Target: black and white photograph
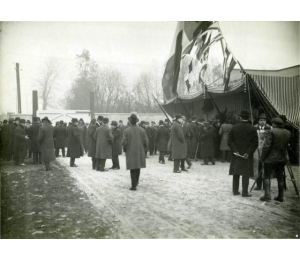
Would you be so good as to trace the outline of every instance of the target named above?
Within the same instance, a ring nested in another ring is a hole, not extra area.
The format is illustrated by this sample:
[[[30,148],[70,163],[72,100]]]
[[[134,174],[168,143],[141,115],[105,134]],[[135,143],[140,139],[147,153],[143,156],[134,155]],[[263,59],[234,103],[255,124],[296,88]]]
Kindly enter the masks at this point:
[[[195,21],[203,18],[200,11],[198,16],[173,17],[168,20],[101,19],[81,21],[73,17],[69,20],[14,20],[0,22],[0,156],[1,190],[1,239],[54,239],[92,239],[113,240],[168,239],[235,240],[298,239],[300,234],[299,178],[299,102],[300,78],[299,21],[252,20],[240,21],[218,19],[209,21]],[[254,246],[249,253],[256,259]]]

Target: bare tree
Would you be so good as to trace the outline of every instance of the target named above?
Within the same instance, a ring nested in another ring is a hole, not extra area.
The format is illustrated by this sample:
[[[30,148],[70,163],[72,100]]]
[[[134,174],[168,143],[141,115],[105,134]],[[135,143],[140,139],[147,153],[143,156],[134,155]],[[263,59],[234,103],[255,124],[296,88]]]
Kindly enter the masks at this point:
[[[42,100],[43,104],[43,110],[46,110],[48,106],[53,100],[53,92],[56,86],[56,82],[59,74],[59,65],[58,63],[54,58],[47,60],[42,68],[42,71],[41,76],[37,81],[37,82],[39,86],[39,96]]]

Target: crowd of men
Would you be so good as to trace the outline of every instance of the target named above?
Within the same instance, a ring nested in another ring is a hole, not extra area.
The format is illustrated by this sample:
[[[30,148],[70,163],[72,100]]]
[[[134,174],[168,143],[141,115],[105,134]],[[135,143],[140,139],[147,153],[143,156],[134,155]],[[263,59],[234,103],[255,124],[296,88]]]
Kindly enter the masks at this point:
[[[1,155],[4,160],[13,162],[17,165],[24,166],[24,158],[28,157],[32,159],[33,164],[40,164],[44,162],[46,171],[50,171],[50,162],[59,156],[60,150],[63,157],[70,157],[70,167],[77,167],[75,160],[86,154],[91,157],[92,169],[102,172],[120,169],[119,156],[124,151],[126,155],[126,168],[131,172],[131,190],[135,190],[139,182],[140,169],[146,167],[146,158],[159,152],[158,163],[165,164],[165,158],[173,162],[173,173],[187,172],[198,159],[203,158],[202,165],[215,164],[216,158],[230,162],[229,174],[233,176],[233,195],[239,195],[239,180],[242,175],[242,197],[251,197],[248,189],[250,177],[258,176],[256,190],[260,190],[263,182],[265,194],[260,200],[265,201],[270,201],[270,178],[277,178],[279,194],[275,199],[283,202],[284,176],[284,166],[286,162],[286,151],[290,137],[290,132],[284,128],[283,118],[272,118],[272,126],[266,124],[266,116],[261,114],[257,125],[253,126],[249,123],[250,112],[241,110],[240,121],[236,124],[227,119],[222,123],[218,120],[207,122],[194,116],[187,120],[183,115],[176,115],[172,122],[168,119],[159,121],[158,125],[154,122],[139,121],[137,115],[133,113],[128,119],[127,126],[123,125],[123,120],[109,122],[108,118],[102,116],[92,119],[90,123],[86,123],[81,119],[73,118],[69,125],[62,121],[57,122],[54,127],[47,116],[41,120],[37,117],[33,117],[33,124],[28,120],[17,118],[5,120],[1,126]],[[112,166],[108,170],[105,166],[108,159],[112,160]],[[258,174],[255,175],[255,162],[257,158]]]

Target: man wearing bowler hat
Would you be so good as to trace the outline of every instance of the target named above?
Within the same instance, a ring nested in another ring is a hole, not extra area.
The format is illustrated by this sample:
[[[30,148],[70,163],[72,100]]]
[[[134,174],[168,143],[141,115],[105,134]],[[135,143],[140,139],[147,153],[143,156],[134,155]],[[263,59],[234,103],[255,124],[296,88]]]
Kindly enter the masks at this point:
[[[121,132],[118,126],[118,125],[117,121],[112,121],[111,124],[111,129],[113,137],[112,152],[112,160],[113,164],[111,168],[110,169],[120,170],[119,158],[118,156],[122,154],[121,136]]]
[[[148,148],[149,141],[146,133],[143,128],[137,126],[138,119],[135,114],[131,114],[131,115],[128,119],[130,123],[129,127],[125,129],[122,141],[122,145],[125,151],[126,155],[126,170],[130,170],[131,180],[131,186],[130,190],[135,190],[139,182],[140,172],[140,168],[146,168],[145,152]]]
[[[259,117],[258,124],[254,125],[255,129],[256,128],[258,135],[258,147],[255,152],[254,155],[254,174],[256,177],[260,173],[262,166],[262,165],[259,161],[259,160],[261,153],[262,148],[265,141],[266,134],[268,134],[265,132],[271,130],[272,126],[268,125],[266,116],[263,112]],[[261,190],[263,181],[262,178],[262,173],[258,178],[256,184],[256,188],[253,189],[255,190]]]
[[[96,170],[96,157],[95,159],[96,153],[96,140],[94,139],[94,135],[96,131],[99,126],[97,123],[96,119],[92,119],[90,124],[88,128],[89,147],[88,150],[88,157],[91,157],[92,163],[92,169]]]
[[[83,156],[83,151],[80,142],[80,138],[78,128],[77,129],[78,123],[78,119],[76,118],[72,118],[72,122],[69,126],[67,130],[68,132],[68,140],[67,157],[70,157],[70,167],[77,167],[77,165],[75,163],[75,159],[80,157]]]
[[[55,152],[55,156],[58,157],[59,155],[59,151],[61,148],[62,152],[62,156],[65,157],[65,151],[67,136],[67,130],[65,126],[64,127],[64,123],[61,119],[61,121],[59,121],[59,125],[54,128],[54,136]]]
[[[175,119],[171,128],[172,156],[174,160],[174,167],[173,172],[176,173],[180,173],[182,171],[188,171],[185,167],[185,159],[187,156],[187,145],[184,136],[183,128],[182,126],[183,120],[183,116],[179,114],[175,116]],[[181,171],[179,169],[179,164],[181,167]]]
[[[103,119],[103,124],[99,127],[97,129],[94,135],[94,139],[96,140],[96,152],[95,156],[96,160],[96,170],[102,172],[107,171],[109,170],[105,168],[106,159],[112,159],[112,143],[114,138],[108,126],[109,121],[108,117]]]
[[[38,138],[39,132],[41,125],[39,122],[39,118],[37,117],[33,117],[33,123],[30,127],[28,133],[31,143],[31,147],[33,159],[33,164],[39,163],[42,164],[41,151],[41,149],[38,142]]]
[[[46,117],[42,119],[42,125],[39,130],[38,140],[40,148],[41,148],[42,159],[44,162],[46,171],[50,171],[50,162],[54,160],[55,160],[54,146],[53,135],[53,129],[54,127],[50,124],[50,120]]]
[[[24,158],[25,158],[27,153],[26,146],[26,141],[30,138],[27,136],[25,124],[25,119],[21,119],[20,118],[19,123],[15,130],[15,164],[17,165],[24,166]]]
[[[232,153],[229,174],[233,176],[233,195],[238,195],[241,193],[238,191],[239,187],[239,181],[241,175],[242,177],[242,197],[251,197],[252,195],[248,193],[249,177],[254,177],[253,168],[253,154],[258,146],[258,138],[256,129],[249,123],[249,119],[250,115],[249,111],[241,111],[240,118],[241,116],[241,122],[233,126],[228,136],[228,145]]]
[[[159,152],[159,163],[164,164],[165,164],[165,158],[164,158],[167,151],[167,147],[169,138],[170,136],[168,128],[165,126],[163,121],[161,120],[160,119],[158,128],[156,131],[155,136],[155,140],[156,146]]]

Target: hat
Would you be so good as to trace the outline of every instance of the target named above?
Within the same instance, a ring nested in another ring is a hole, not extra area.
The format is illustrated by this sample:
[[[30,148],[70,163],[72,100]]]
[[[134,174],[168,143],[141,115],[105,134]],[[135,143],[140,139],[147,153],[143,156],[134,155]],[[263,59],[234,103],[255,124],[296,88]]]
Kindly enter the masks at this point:
[[[123,123],[123,121],[121,120],[119,120],[119,123]]]
[[[159,125],[164,125],[164,124],[163,120],[159,120]]]
[[[250,117],[250,112],[246,110],[242,110],[239,116],[244,117]]]
[[[118,125],[117,121],[113,121],[112,120],[111,125],[115,125],[116,127]]]
[[[267,119],[265,114],[263,112],[259,117],[259,119]]]
[[[38,117],[33,117],[33,122],[37,122],[39,119]]]
[[[64,123],[63,120],[60,120],[59,123],[62,124]]]
[[[283,125],[284,123],[281,118],[277,117],[276,117],[271,120],[273,124],[274,123],[275,123],[279,125]]]
[[[210,126],[209,122],[204,122],[202,123],[204,127],[210,127]]]
[[[6,118],[4,121],[3,119],[3,123],[7,123],[7,122]]]
[[[135,124],[139,121],[139,120],[136,115],[137,114],[131,114],[130,118],[129,116],[128,119],[130,122],[130,123]],[[143,122],[145,121],[141,121],[141,125],[142,123]]]
[[[78,119],[76,118],[72,118],[72,123],[74,123],[78,122]]]
[[[49,121],[48,117],[45,117],[41,120],[43,121],[41,122],[46,121],[50,123],[50,119]]]
[[[102,121],[103,121],[103,116],[98,116],[97,120]]]
[[[284,122],[282,123],[286,123],[287,119],[288,118],[284,115],[280,115],[279,118]]]
[[[16,117],[15,120],[16,121],[20,120],[20,117]]]
[[[181,114],[177,114],[175,117],[175,120],[177,120],[183,117]]]
[[[151,121],[151,124],[157,124],[153,121]]]
[[[91,122],[91,124],[95,124],[96,123],[96,119],[92,119]]]
[[[20,119],[19,122],[24,124],[25,123],[25,119]]]
[[[31,123],[31,121],[29,120],[27,120],[26,123]]]
[[[107,118],[103,118],[103,123],[108,123],[109,121],[109,119]]]
[[[165,122],[169,122],[169,119],[165,119]]]
[[[79,120],[80,122],[84,122],[84,121],[81,117]]]
[[[14,120],[14,118],[9,118],[9,122],[13,122]]]

